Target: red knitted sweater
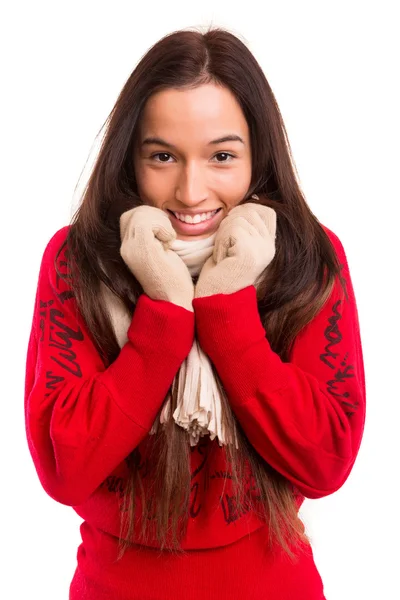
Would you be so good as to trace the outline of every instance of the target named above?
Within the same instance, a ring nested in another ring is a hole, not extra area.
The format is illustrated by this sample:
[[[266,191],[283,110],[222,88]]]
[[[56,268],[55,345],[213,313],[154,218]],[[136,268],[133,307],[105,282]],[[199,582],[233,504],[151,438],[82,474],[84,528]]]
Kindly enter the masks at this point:
[[[327,229],[342,265],[340,279],[347,285],[344,295],[339,278],[326,305],[296,338],[289,362],[285,362],[272,350],[258,312],[254,286],[229,295],[220,294],[193,300],[194,313],[166,301],[155,301],[144,295],[139,298],[128,333],[128,340],[113,363],[106,369],[76,303],[68,278],[56,274],[55,261],[61,274],[66,275],[65,250],[55,258],[69,228],[65,226],[49,240],[41,264],[26,364],[25,419],[29,449],[42,487],[55,501],[71,506],[83,520],[75,574],[69,594],[73,600],[171,598],[258,598],[304,600],[323,599],[322,583],[310,551],[297,567],[288,563],[282,554],[264,555],[260,545],[267,528],[252,512],[237,513],[224,449],[207,437],[191,450],[192,480],[188,531],[182,545],[187,552],[186,558],[164,557],[150,548],[155,542],[130,550],[119,563],[115,563],[122,494],[129,470],[126,458],[135,448],[139,448],[143,473],[146,468],[149,433],[179,366],[189,353],[195,335],[219,373],[234,412],[255,450],[275,469],[291,482],[301,504],[305,498],[320,498],[333,493],[342,486],[350,474],[361,443],[365,418],[365,380],[357,310],[346,257],[340,240]],[[209,579],[210,572],[224,575]]]

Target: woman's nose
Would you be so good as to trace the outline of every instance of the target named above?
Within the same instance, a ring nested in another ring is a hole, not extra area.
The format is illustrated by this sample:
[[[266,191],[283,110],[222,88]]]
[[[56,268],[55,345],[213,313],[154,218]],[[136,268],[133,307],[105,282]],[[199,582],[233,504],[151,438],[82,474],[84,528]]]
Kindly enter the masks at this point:
[[[207,198],[207,192],[206,177],[204,171],[198,166],[192,164],[183,168],[176,186],[175,196],[176,200],[188,206],[195,206],[197,205]]]

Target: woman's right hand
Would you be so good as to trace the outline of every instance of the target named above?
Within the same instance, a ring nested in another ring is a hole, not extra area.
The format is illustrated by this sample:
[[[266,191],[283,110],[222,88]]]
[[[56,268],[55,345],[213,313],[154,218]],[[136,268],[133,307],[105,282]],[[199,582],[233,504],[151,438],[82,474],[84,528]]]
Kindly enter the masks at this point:
[[[120,226],[121,242],[120,253],[124,261],[147,295],[154,300],[165,300],[181,306],[193,312],[192,302],[194,295],[194,286],[189,270],[181,258],[170,248],[170,244],[176,239],[176,233],[166,213],[160,209],[146,205],[141,205],[123,213],[120,219]]]

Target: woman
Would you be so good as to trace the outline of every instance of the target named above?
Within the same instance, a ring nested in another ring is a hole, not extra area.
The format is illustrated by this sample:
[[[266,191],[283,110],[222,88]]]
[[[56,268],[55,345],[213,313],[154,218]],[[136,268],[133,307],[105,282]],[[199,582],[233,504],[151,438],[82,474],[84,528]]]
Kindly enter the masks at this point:
[[[181,30],[163,38],[143,57],[124,86],[108,120],[105,138],[80,206],[70,226],[62,228],[49,241],[42,260],[27,359],[25,415],[29,448],[43,488],[54,500],[73,507],[82,519],[78,563],[70,588],[71,600],[182,598],[251,598],[323,600],[323,585],[298,511],[305,497],[320,498],[336,492],[348,478],[358,454],[365,422],[365,383],[357,310],[345,252],[339,239],[312,214],[298,185],[284,126],[275,98],[256,60],[241,41],[225,30],[213,29],[205,33]]]

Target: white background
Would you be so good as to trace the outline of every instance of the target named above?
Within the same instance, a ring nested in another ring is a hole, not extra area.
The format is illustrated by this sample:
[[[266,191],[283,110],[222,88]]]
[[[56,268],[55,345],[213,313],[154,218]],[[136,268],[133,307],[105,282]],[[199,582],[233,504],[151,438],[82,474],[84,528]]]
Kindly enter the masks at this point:
[[[363,442],[355,467],[342,489],[327,498],[305,502],[300,512],[313,541],[314,555],[325,586],[327,600],[399,599],[398,499],[399,361],[398,276],[399,132],[399,22],[395,14],[398,2],[248,1],[241,3],[207,1],[115,2],[13,2],[2,9],[1,60],[2,86],[1,185],[2,199],[1,272],[2,276],[1,397],[3,406],[0,432],[2,469],[2,598],[65,600],[75,567],[81,520],[71,508],[55,502],[41,489],[25,439],[23,400],[25,358],[40,260],[45,246],[56,230],[68,223],[79,199],[78,180],[87,160],[89,169],[96,147],[96,138],[124,83],[140,58],[158,38],[176,29],[213,24],[226,27],[243,38],[260,63],[277,98],[287,128],[302,186],[314,214],[340,237],[347,253],[358,305],[367,379],[367,419]]]

